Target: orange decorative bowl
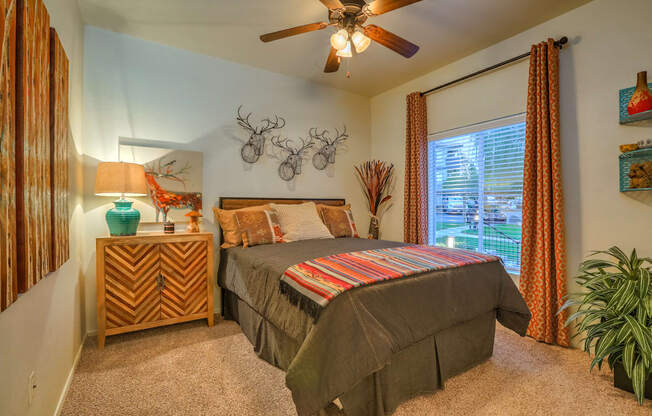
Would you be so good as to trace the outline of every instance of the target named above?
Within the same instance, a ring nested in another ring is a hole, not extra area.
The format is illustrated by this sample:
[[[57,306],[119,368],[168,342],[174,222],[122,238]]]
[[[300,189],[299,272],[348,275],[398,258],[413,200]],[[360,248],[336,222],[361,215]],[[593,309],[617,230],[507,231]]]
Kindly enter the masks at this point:
[[[636,144],[624,144],[619,146],[621,153],[624,153],[632,151],[638,150],[638,145]]]

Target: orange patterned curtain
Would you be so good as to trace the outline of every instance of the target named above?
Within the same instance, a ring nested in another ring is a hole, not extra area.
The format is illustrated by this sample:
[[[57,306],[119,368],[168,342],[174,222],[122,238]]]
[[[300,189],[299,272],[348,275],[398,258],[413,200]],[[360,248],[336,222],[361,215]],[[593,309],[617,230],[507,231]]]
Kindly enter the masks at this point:
[[[531,47],[526,126],[523,196],[523,210],[522,243],[520,289],[532,314],[527,334],[538,341],[565,346],[569,345],[568,331],[564,324],[567,313],[555,314],[563,303],[562,297],[566,294],[566,261],[561,168],[559,117],[559,52],[551,38],[547,41]]]
[[[404,217],[404,241],[408,243],[427,244],[427,117],[425,97],[418,92],[407,95],[406,151],[405,156]]]

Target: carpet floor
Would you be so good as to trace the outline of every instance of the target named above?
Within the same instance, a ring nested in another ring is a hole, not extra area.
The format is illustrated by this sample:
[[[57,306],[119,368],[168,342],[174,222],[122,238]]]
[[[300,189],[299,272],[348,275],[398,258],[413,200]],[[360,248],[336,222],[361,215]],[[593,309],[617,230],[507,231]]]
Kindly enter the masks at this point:
[[[257,358],[248,341],[234,322],[222,321],[210,328],[200,321],[168,327],[109,337],[104,351],[98,350],[95,338],[89,338],[85,345],[62,410],[62,415],[267,415],[296,415],[289,390],[285,388],[283,372]],[[589,358],[580,351],[550,346],[520,337],[498,325],[494,355],[490,360],[448,381],[444,389],[434,394],[417,397],[401,405],[395,412],[396,416],[423,415],[652,415],[652,400],[639,407],[633,395],[613,388],[611,373],[607,370],[588,372]]]

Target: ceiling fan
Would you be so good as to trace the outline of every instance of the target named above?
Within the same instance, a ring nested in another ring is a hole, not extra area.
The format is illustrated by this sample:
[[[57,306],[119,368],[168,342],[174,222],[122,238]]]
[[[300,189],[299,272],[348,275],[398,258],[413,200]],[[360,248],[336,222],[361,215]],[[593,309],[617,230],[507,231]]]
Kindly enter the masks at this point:
[[[363,27],[368,18],[378,15],[421,1],[422,0],[320,0],[329,10],[329,17],[328,22],[318,22],[265,34],[259,37],[264,42],[269,42],[300,34],[324,29],[331,26],[340,29],[331,36],[331,48],[323,71],[327,73],[338,72],[342,57],[351,57],[353,48],[358,54],[366,50],[373,40],[407,58],[411,57],[419,50],[418,46],[384,29],[372,24]]]

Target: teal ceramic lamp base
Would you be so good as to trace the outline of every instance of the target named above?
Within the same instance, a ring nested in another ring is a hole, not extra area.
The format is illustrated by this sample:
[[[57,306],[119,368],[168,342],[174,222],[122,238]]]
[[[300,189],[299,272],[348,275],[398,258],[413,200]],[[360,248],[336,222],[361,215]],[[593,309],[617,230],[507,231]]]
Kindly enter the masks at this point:
[[[121,199],[114,201],[115,207],[109,210],[106,214],[106,219],[111,236],[129,236],[136,235],[137,230],[140,220],[140,213],[136,209],[132,208],[132,202],[122,198]]]

